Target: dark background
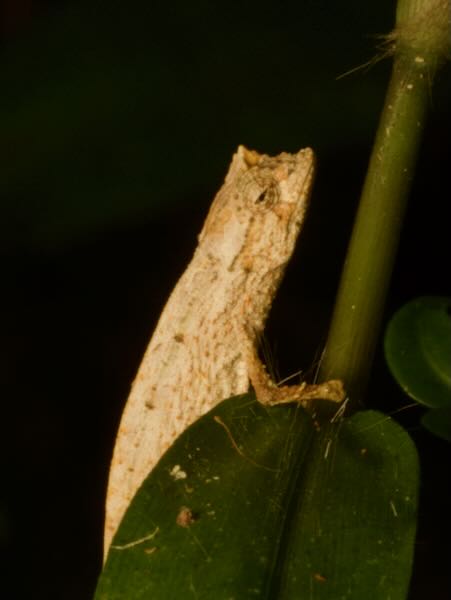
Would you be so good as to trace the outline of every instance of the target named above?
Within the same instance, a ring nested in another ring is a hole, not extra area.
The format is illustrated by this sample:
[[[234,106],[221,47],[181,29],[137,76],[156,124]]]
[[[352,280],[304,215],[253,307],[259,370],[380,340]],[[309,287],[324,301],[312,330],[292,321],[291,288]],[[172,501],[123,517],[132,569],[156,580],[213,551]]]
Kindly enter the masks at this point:
[[[306,228],[273,310],[267,332],[280,377],[311,366],[321,349],[350,229],[391,67],[387,60],[337,80],[337,76],[373,58],[378,34],[390,31],[394,17],[394,1],[332,3],[324,1],[156,2],[125,0],[72,2],[4,2],[0,59],[0,161],[2,309],[0,313],[2,410],[0,541],[5,552],[0,596],[10,599],[91,599],[101,562],[103,505],[108,465],[118,419],[141,356],[167,296],[189,260],[209,204],[220,185],[233,151],[240,142],[266,153],[294,151],[309,144],[318,154],[318,175]],[[387,318],[405,302],[420,295],[451,295],[449,272],[449,217],[445,213],[450,195],[450,67],[443,69],[430,96],[431,110],[386,312]],[[418,445],[422,466],[420,520],[411,599],[451,597],[449,569],[449,480],[450,446],[418,427],[419,408],[397,414]],[[409,403],[389,377],[379,350],[370,387],[368,405],[391,413]]]

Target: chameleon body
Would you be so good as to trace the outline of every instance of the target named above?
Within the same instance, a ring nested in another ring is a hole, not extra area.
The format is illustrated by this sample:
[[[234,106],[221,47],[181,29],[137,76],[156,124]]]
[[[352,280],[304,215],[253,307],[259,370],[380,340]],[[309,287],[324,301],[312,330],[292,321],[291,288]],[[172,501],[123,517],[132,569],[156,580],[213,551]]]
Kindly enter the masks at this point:
[[[162,313],[133,384],[119,427],[109,478],[106,511],[105,550],[109,548],[111,540],[130,501],[145,478],[164,452],[184,429],[222,400],[248,391],[251,383],[260,401],[271,404],[296,400],[304,404],[317,397],[341,400],[343,396],[342,383],[334,381],[317,386],[304,384],[279,388],[269,379],[257,356],[257,340],[264,327],[271,304],[292,254],[304,220],[314,173],[314,154],[307,148],[295,154],[283,153],[272,158],[240,146],[234,156],[224,183],[213,202],[201,232],[193,258],[174,289]]]

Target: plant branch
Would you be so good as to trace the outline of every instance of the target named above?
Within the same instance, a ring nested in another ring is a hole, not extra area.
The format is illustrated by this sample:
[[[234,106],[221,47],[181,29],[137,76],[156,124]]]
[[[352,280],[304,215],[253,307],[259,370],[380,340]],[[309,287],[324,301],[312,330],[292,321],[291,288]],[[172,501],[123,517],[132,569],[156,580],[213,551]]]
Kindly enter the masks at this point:
[[[396,28],[386,39],[386,53],[394,55],[393,70],[368,169],[342,275],[331,326],[319,375],[320,380],[342,379],[353,403],[357,404],[365,390],[379,333],[380,324],[399,239],[400,233],[424,124],[431,83],[436,70],[449,52],[450,34],[450,6],[448,0],[399,0],[397,10]]]

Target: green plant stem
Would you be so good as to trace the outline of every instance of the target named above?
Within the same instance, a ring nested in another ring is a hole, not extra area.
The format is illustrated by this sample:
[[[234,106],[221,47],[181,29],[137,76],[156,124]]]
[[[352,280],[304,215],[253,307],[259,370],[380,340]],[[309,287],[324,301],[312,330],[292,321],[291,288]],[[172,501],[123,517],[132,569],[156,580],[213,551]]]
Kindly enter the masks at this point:
[[[352,402],[357,404],[365,390],[379,333],[380,324],[399,239],[404,214],[421,138],[433,75],[444,53],[448,50],[449,24],[449,4],[447,0],[402,0],[397,5],[397,28],[387,39],[390,54],[394,52],[394,63],[385,103],[374,145],[349,246],[324,355],[319,374],[321,380],[342,378]]]

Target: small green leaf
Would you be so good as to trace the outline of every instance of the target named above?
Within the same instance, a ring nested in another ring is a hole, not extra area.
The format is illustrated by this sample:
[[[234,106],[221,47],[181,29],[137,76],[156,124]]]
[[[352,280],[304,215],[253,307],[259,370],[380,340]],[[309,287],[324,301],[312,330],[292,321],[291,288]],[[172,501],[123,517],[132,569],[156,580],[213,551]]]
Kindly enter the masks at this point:
[[[394,315],[387,328],[385,338],[385,354],[388,365],[394,377],[406,394],[421,404],[432,408],[422,419],[422,424],[432,433],[444,439],[451,441],[451,361],[451,298],[441,297],[421,297],[405,305]]]
[[[436,436],[451,442],[451,405],[430,410],[422,417],[421,422],[423,426]]]
[[[406,393],[418,402],[432,408],[451,405],[451,299],[444,297],[422,297],[408,303],[395,314],[388,325],[385,337],[385,353],[387,362],[394,377]]]
[[[378,413],[368,411],[320,427],[298,406],[264,408],[251,396],[241,396],[224,401],[187,429],[162,458],[134,498],[114,540],[96,591],[95,600],[128,600],[192,598],[198,600],[260,599],[281,600],[333,598],[387,600],[400,600],[406,597],[413,551],[418,473],[416,453],[409,436],[390,419]]]

